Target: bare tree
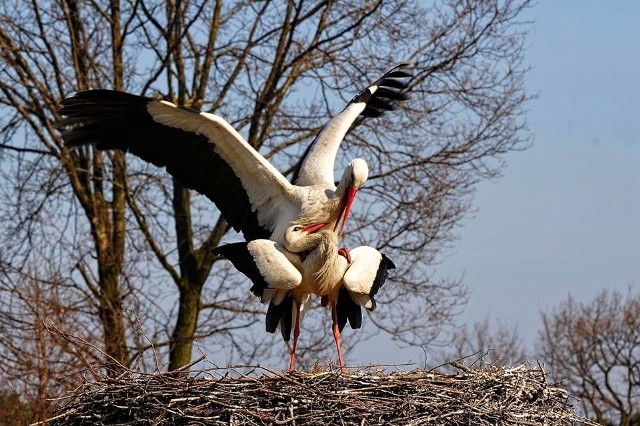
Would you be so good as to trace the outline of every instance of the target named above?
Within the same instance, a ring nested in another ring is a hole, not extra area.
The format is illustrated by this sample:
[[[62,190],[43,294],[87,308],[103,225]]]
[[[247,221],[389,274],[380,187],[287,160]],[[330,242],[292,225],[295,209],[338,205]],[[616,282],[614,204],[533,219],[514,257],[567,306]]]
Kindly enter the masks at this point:
[[[0,426],[7,426],[29,424],[31,419],[35,417],[32,413],[32,407],[28,402],[24,402],[23,400],[17,392],[0,388]]]
[[[86,20],[76,1],[64,1],[44,8],[34,3],[28,6],[17,2],[3,2],[0,35],[3,71],[0,102],[3,106],[3,179],[9,186],[3,218],[3,230],[8,242],[16,245],[3,254],[20,273],[25,263],[34,263],[33,245],[41,245],[42,251],[77,252],[68,257],[64,255],[63,266],[75,271],[73,279],[83,281],[82,287],[92,293],[93,309],[102,326],[102,339],[106,353],[125,364],[129,363],[122,309],[121,277],[125,248],[125,166],[123,153],[111,153],[107,162],[102,155],[93,155],[90,150],[70,152],[64,148],[55,125],[57,105],[61,97],[72,88],[83,89],[102,83],[123,89],[123,82],[120,21],[118,8],[108,8],[103,15],[96,13],[96,19]],[[76,213],[62,215],[63,224],[54,220],[56,206],[67,212],[73,207]],[[70,235],[65,226],[79,227],[84,236]],[[90,37],[95,29],[104,44],[99,47]],[[75,219],[79,209],[85,214],[86,222],[80,223]],[[113,54],[106,58],[102,51],[107,46],[113,46]],[[93,243],[89,251],[84,243],[89,235]],[[111,80],[106,80],[104,73],[108,73]]]
[[[626,293],[605,289],[592,300],[580,303],[571,296],[556,308],[542,314],[543,328],[539,336],[539,350],[542,359],[547,361],[555,378],[562,381],[572,393],[582,399],[586,415],[603,424],[614,424],[622,426],[639,425],[640,418],[640,296],[630,291]]]
[[[453,332],[451,341],[442,352],[440,359],[441,363],[462,359],[469,365],[480,368],[490,365],[495,366],[519,365],[527,362],[527,353],[525,345],[518,332],[516,325],[510,325],[495,319],[493,326],[487,316],[481,321],[476,322],[471,325],[466,325]]]
[[[81,321],[82,314],[74,310],[65,299],[66,287],[63,281],[58,277],[51,275],[44,279],[38,275],[42,270],[24,268],[20,274],[7,274],[0,284],[0,290],[3,294],[3,308],[0,314],[0,383],[0,390],[15,395],[29,405],[31,421],[45,420],[51,408],[50,398],[62,396],[64,390],[74,387],[75,380],[67,374],[97,364],[100,359],[99,354],[86,347],[75,346],[58,334],[49,332],[50,324],[54,324],[77,336],[86,336],[96,330],[86,328],[93,326],[92,322]],[[31,277],[26,273],[30,270],[34,273]]]
[[[0,128],[1,230],[5,243],[0,252],[6,283],[17,282],[27,273],[45,284],[58,276],[68,290],[61,302],[81,313],[85,328],[101,331],[93,341],[118,363],[129,366],[147,347],[169,351],[169,369],[190,363],[194,338],[206,342],[213,359],[245,361],[269,356],[275,337],[262,335],[261,307],[246,292],[246,283],[206,254],[227,234],[227,225],[211,204],[171,180],[166,173],[117,152],[99,153],[90,148],[70,151],[64,145],[57,127],[59,100],[86,88],[111,88],[164,97],[176,103],[222,115],[245,135],[248,141],[285,172],[292,169],[300,155],[328,117],[338,112],[350,97],[396,62],[411,61],[415,70],[411,100],[403,111],[358,123],[347,138],[340,162],[360,155],[372,165],[370,179],[359,200],[346,245],[367,244],[378,247],[395,261],[398,269],[380,296],[380,308],[359,338],[382,330],[403,343],[427,345],[439,336],[467,295],[460,279],[434,279],[434,269],[439,253],[453,240],[455,227],[468,209],[476,182],[500,174],[503,153],[527,147],[529,138],[523,116],[525,103],[523,49],[528,24],[519,21],[529,0],[485,0],[422,2],[391,1],[343,2],[302,0],[282,2],[164,1],[121,0],[82,2],[75,0],[25,4],[14,0],[0,4]],[[306,341],[301,343],[309,358],[319,355]],[[324,312],[317,311],[318,323],[305,322],[317,330]],[[9,289],[0,298],[14,297]]]

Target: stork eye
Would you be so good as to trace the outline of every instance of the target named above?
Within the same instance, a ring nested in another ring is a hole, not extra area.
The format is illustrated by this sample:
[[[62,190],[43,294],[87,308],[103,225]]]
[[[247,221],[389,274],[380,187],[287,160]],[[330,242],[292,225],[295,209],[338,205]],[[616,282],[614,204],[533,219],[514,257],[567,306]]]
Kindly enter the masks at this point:
[[[298,232],[298,231],[302,230],[302,226],[295,226],[293,229],[294,232]]]

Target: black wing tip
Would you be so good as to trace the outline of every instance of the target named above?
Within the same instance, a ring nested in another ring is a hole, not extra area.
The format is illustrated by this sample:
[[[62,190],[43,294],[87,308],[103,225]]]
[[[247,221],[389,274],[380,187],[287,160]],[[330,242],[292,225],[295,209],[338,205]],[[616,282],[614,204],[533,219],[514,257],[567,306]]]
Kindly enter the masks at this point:
[[[269,238],[271,232],[259,224],[256,213],[252,212],[246,192],[238,193],[242,188],[242,184],[226,161],[216,154],[206,136],[156,122],[147,107],[150,103],[159,101],[161,97],[152,98],[115,90],[103,89],[93,89],[76,93],[60,102],[60,114],[64,118],[58,122],[64,142],[69,148],[93,144],[98,150],[114,149],[129,152],[158,167],[163,167],[185,187],[199,192],[211,199],[234,229],[242,232],[246,240]],[[233,188],[235,197],[231,200],[225,197],[226,188]],[[212,175],[222,178],[226,185],[219,185]],[[195,114],[199,113],[191,108],[179,107]]]
[[[245,267],[242,269],[246,269],[247,265],[252,263],[253,260],[248,250],[248,242],[239,242],[224,244],[210,250],[209,249],[209,254],[215,257],[224,258],[230,261],[239,271],[245,273],[237,266]]]
[[[369,295],[373,300],[373,296],[375,296],[379,290],[386,281],[390,269],[395,269],[396,266],[385,254],[381,253],[381,258],[375,278],[373,284],[369,293]],[[374,302],[374,310],[375,308],[375,300]]]
[[[123,141],[120,133],[122,129],[122,122],[127,120],[140,121],[146,118],[146,105],[153,99],[120,91],[104,89],[92,89],[79,92],[62,100],[60,104],[60,114],[63,118],[56,123],[56,127],[63,131],[62,136],[66,146],[73,147],[94,144],[100,149],[119,149],[126,151],[127,146]],[[110,143],[103,143],[110,140]]]
[[[386,269],[396,269],[396,266],[392,260],[388,257],[385,254],[381,253],[382,259],[381,263],[384,263]]]
[[[413,75],[410,71],[411,65],[410,63],[402,63],[395,66],[383,74],[374,84],[377,85],[385,85],[381,84],[386,80],[393,79],[398,79],[402,80],[407,79],[413,77]]]
[[[290,339],[293,320],[292,310],[293,306],[293,298],[289,293],[280,304],[276,304],[272,301],[269,305],[267,312],[265,321],[266,331],[273,334],[280,324],[280,330],[284,341],[288,342]]]
[[[102,109],[115,105],[130,104],[134,104],[138,105],[142,103],[146,104],[154,99],[139,95],[137,95],[122,91],[107,89],[91,89],[78,92],[71,96],[64,99],[60,102],[62,115],[66,115],[65,112],[73,113],[82,111],[87,107],[92,106],[96,106]],[[75,107],[80,107],[76,110],[74,110]]]
[[[352,329],[359,329],[362,325],[362,313],[360,305],[353,300],[349,292],[345,287],[341,287],[339,291],[336,306],[339,330],[341,333],[347,323],[347,321]]]
[[[384,74],[378,81],[388,78],[409,78],[414,76],[410,71],[413,65],[409,62],[404,62],[399,64],[398,64],[393,67]]]
[[[268,307],[265,319],[265,328],[267,332],[271,333],[275,333],[275,332],[280,321],[282,314],[281,306],[271,302]]]
[[[231,243],[229,244],[225,244],[214,248],[210,250],[209,249],[209,254],[216,257],[222,257],[226,258],[233,252],[234,246],[234,245],[238,245],[243,243]]]
[[[360,92],[352,99],[350,103],[365,103],[366,107],[360,115],[364,117],[374,118],[383,115],[385,111],[389,111],[395,109],[397,103],[408,100],[410,97],[407,92],[412,74],[405,69],[411,66],[407,63],[401,63],[385,73],[376,81]]]

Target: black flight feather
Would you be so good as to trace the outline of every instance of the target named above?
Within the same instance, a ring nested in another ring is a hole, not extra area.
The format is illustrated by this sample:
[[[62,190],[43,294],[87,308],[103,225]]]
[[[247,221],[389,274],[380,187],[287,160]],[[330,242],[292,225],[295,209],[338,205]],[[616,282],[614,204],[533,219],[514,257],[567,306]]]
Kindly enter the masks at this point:
[[[75,126],[70,130],[63,132],[63,138],[68,146],[94,144],[99,149],[116,149],[131,153],[159,167],[163,167],[186,188],[192,189],[206,196],[213,201],[229,224],[237,231],[242,232],[247,240],[270,237],[270,231],[259,225],[256,213],[240,214],[251,211],[251,205],[240,180],[229,166],[214,150],[213,144],[204,136],[157,123],[147,111],[147,106],[153,99],[122,92],[109,90],[91,90],[79,93],[62,101],[61,114],[66,117],[58,124],[62,126]],[[198,111],[182,108],[197,115]]]

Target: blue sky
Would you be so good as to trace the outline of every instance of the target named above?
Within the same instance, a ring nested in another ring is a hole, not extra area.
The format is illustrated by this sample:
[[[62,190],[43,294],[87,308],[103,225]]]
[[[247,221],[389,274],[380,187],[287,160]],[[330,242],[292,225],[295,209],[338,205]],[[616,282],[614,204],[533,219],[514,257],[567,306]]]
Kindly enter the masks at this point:
[[[508,166],[499,180],[480,183],[474,204],[476,212],[465,220],[459,233],[460,237],[437,270],[439,274],[457,276],[463,272],[465,284],[471,289],[470,301],[459,319],[470,324],[488,316],[516,326],[527,343],[533,343],[540,325],[540,312],[558,304],[571,294],[579,300],[589,300],[603,288],[640,289],[640,50],[640,2],[628,1],[612,2],[567,0],[562,2],[542,1],[527,14],[535,21],[525,60],[533,68],[527,79],[528,91],[539,96],[529,104],[528,122],[535,136],[533,146],[526,151],[507,155]],[[353,358],[359,363],[398,363],[423,360],[420,350],[388,351],[374,356],[365,343]]]

